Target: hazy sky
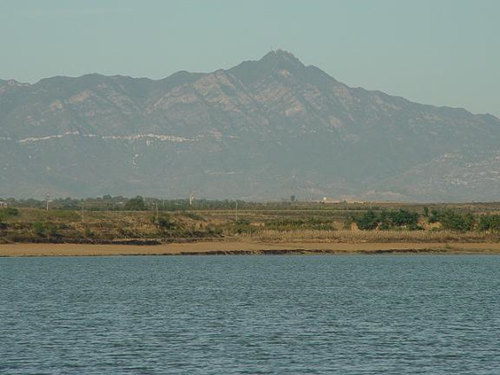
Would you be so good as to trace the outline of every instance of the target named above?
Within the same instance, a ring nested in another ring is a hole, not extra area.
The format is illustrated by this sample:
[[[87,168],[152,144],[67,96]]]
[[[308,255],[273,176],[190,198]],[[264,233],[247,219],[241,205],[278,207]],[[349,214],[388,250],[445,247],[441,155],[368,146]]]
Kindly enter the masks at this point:
[[[0,0],[0,78],[31,82],[54,75],[76,76],[93,72],[155,78],[162,78],[180,70],[206,72],[233,66],[244,60],[257,60],[271,49],[281,48],[290,51],[305,63],[315,65],[347,85],[381,90],[390,94],[403,96],[417,102],[466,108],[475,113],[492,113],[500,117],[500,0],[348,0],[344,1],[324,0],[180,0],[176,1],[86,0]]]

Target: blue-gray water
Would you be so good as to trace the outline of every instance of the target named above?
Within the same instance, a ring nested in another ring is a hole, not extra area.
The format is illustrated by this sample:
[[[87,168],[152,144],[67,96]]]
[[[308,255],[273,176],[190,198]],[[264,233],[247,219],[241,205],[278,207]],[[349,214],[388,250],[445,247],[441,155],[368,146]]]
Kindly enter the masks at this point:
[[[496,374],[500,374],[500,256],[457,256],[421,255],[417,256],[261,256],[10,258],[0,259],[0,374],[243,374]]]

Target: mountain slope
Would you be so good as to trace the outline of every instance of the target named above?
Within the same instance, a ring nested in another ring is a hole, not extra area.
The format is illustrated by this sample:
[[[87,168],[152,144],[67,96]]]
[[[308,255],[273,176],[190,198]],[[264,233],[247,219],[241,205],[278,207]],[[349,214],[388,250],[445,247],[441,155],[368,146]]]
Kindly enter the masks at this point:
[[[139,194],[169,197],[183,197],[190,193],[211,198],[275,199],[294,195],[305,200],[328,196],[338,198],[417,200],[500,200],[500,192],[496,187],[500,181],[500,120],[490,115],[474,115],[462,109],[421,105],[380,92],[347,87],[314,66],[305,66],[291,54],[283,51],[273,51],[258,61],[248,61],[228,70],[220,70],[207,74],[180,72],[159,81],[118,76],[88,75],[76,78],[54,77],[29,85],[0,80],[0,196],[41,196],[48,192],[52,195],[90,196],[106,194]]]

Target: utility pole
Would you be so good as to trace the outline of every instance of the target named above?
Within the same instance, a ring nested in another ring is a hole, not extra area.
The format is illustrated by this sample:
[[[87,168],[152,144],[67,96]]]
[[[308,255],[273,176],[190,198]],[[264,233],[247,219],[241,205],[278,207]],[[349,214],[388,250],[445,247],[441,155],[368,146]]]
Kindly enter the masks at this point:
[[[158,215],[159,217],[158,210],[158,204],[155,200],[155,220],[158,224]]]
[[[46,196],[46,211],[50,210],[49,209],[49,206],[50,196],[48,193]]]

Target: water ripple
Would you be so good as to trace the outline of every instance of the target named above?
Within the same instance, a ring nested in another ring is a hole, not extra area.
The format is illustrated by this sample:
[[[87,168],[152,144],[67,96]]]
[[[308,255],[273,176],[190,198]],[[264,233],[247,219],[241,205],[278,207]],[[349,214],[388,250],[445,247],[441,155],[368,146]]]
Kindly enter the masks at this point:
[[[426,256],[282,256],[60,258],[0,258],[0,374],[303,374],[500,374],[500,256]]]

